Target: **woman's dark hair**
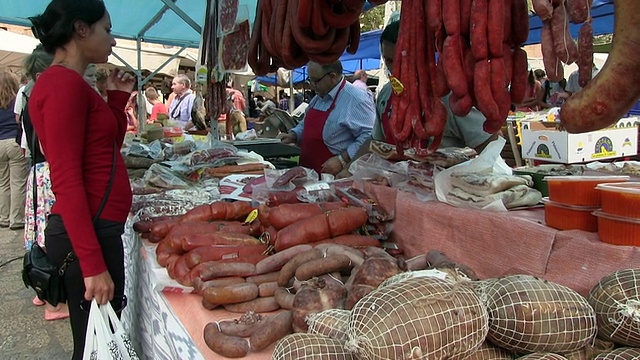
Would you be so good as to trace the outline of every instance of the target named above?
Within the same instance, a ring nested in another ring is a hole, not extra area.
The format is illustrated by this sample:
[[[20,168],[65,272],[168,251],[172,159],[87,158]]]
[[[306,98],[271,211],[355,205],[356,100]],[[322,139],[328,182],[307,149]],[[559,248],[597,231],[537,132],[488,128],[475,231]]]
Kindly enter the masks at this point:
[[[106,12],[106,8],[102,0],[52,0],[42,14],[29,18],[33,25],[32,30],[35,37],[39,39],[48,53],[54,53],[56,49],[61,47],[70,41],[75,31],[74,24],[78,21],[82,21],[90,26],[94,24],[102,18]]]
[[[535,77],[533,70],[530,70],[528,74],[528,79],[527,77],[528,84],[533,85],[534,85],[536,80]]]
[[[391,23],[387,25],[384,29],[381,34],[380,40],[380,44],[381,44],[385,41],[395,44],[397,43],[398,36],[399,32],[400,21],[399,20]]]

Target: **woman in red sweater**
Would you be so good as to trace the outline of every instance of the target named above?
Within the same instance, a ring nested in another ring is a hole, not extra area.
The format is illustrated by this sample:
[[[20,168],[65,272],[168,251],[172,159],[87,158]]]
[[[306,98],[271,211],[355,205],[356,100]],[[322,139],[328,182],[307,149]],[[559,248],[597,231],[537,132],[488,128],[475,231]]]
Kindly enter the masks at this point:
[[[34,128],[39,138],[43,152],[49,163],[52,188],[56,198],[45,232],[47,254],[53,263],[60,265],[71,251],[77,256],[67,267],[64,277],[74,343],[73,359],[81,359],[83,352],[88,313],[81,308],[81,303],[95,298],[101,305],[111,300],[115,310],[121,309],[124,289],[124,262],[121,235],[132,201],[130,186],[123,159],[118,151],[122,145],[127,125],[124,108],[134,84],[133,76],[117,70],[112,72],[107,80],[108,103],[82,79],[88,63],[105,63],[116,43],[111,33],[110,17],[102,0],[52,0],[43,14],[30,18],[35,34],[47,52],[54,54],[52,66],[42,73],[33,89],[28,106]],[[112,186],[104,207],[95,223],[92,218],[97,214],[108,187],[115,150],[115,169]]]

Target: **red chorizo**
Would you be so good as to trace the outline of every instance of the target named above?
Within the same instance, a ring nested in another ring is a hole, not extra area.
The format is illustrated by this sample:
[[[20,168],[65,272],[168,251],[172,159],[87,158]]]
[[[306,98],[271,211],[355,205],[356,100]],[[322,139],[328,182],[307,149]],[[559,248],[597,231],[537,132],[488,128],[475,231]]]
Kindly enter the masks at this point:
[[[179,243],[181,249],[186,252],[190,251],[198,247],[216,245],[227,245],[244,246],[261,245],[259,240],[249,235],[245,234],[233,233],[214,232],[210,233],[195,233],[179,236],[175,236],[171,235],[171,246],[174,247]]]
[[[466,93],[464,97],[459,97],[455,94],[451,94],[448,101],[452,112],[456,115],[462,117],[466,116],[470,112],[473,105],[473,101],[470,95]]]
[[[441,3],[442,11],[442,16],[444,25],[447,35],[451,36],[454,35],[460,35],[461,23],[461,7],[460,0],[445,0],[441,2],[439,1],[427,1],[430,2],[434,2],[437,4]]]
[[[469,36],[471,17],[471,12],[472,0],[460,0],[460,34],[463,36]]]
[[[489,121],[494,121],[499,118],[499,112],[498,107],[490,91],[487,91],[486,86],[490,84],[491,67],[489,62],[486,59],[476,62],[474,74],[474,90],[478,108]]]
[[[445,63],[444,69],[447,83],[452,92],[459,97],[464,97],[469,91],[467,82],[465,78],[465,74],[463,66],[462,51],[462,37],[458,35],[451,35],[446,38],[441,56],[442,56]]]
[[[350,233],[362,226],[368,221],[368,214],[364,208],[356,207],[351,207],[349,208],[342,208],[331,211],[326,214],[326,219],[330,233],[332,238],[342,235]],[[316,240],[323,240],[321,237]]]
[[[504,35],[504,5],[505,1],[511,1],[509,0],[489,0],[488,9],[488,18],[487,22],[488,30],[487,36],[488,42],[489,54],[493,57],[503,57],[503,50],[502,45],[505,38]]]
[[[424,3],[428,30],[433,33],[437,32],[441,28],[443,20],[442,11],[443,13],[443,0],[433,0],[431,1],[425,1]]]
[[[512,60],[512,75],[510,92],[511,96],[511,101],[515,104],[519,104],[523,101],[526,89],[528,72],[527,69],[528,64],[527,61],[527,54],[523,49],[519,48],[514,50]]]
[[[529,30],[528,5],[527,0],[513,0],[511,4],[511,21],[512,25],[511,32],[511,38],[514,46],[519,47],[523,45],[526,41],[529,35]]]
[[[278,230],[283,228],[298,221],[316,215],[324,214],[322,207],[317,203],[299,203],[297,204],[284,204],[271,208],[269,212],[269,218],[270,224]]]
[[[482,60],[488,58],[488,40],[487,36],[488,26],[488,0],[473,0],[471,10],[470,37],[472,54],[476,60]]]

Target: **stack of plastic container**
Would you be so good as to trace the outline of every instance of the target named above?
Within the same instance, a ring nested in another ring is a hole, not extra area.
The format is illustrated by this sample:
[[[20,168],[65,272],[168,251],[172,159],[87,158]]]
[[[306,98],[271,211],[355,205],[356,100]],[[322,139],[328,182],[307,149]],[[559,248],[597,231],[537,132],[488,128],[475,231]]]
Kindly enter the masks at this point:
[[[569,230],[576,229],[594,232],[598,231],[598,217],[593,213],[601,208],[601,198],[600,191],[595,188],[601,184],[618,183],[628,181],[629,176],[547,176],[544,180],[548,182],[549,197],[541,199],[545,206],[545,221],[548,226],[561,230]]]
[[[619,245],[627,245],[640,246],[640,182],[624,182],[626,183],[606,184],[601,184],[596,187],[601,193],[601,209],[594,211],[594,215],[598,217],[598,233],[601,240],[608,243]]]

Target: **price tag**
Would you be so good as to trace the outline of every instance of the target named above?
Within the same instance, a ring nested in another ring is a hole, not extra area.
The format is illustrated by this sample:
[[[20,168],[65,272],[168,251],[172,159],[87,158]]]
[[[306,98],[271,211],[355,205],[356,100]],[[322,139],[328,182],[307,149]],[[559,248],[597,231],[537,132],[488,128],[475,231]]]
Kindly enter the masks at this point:
[[[258,211],[257,209],[253,209],[248,215],[245,221],[244,222],[245,224],[249,224],[256,220],[258,216]]]
[[[207,140],[207,136],[205,135],[192,135],[194,141],[205,142]]]
[[[391,86],[393,91],[396,95],[398,95],[402,94],[404,90],[404,86],[400,81],[400,80],[395,77],[392,76],[390,79]]]
[[[185,138],[182,134],[181,136],[175,137],[171,137],[172,143],[174,143],[174,144],[183,142],[185,139]]]
[[[329,190],[330,188],[329,184],[325,182],[317,182],[319,183],[310,184],[302,186],[309,192],[323,190]]]

